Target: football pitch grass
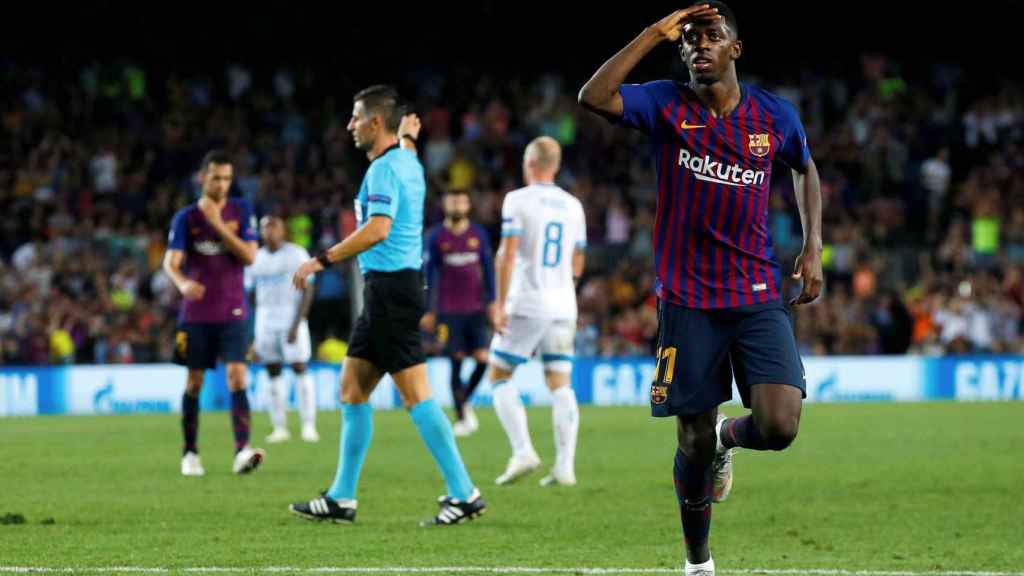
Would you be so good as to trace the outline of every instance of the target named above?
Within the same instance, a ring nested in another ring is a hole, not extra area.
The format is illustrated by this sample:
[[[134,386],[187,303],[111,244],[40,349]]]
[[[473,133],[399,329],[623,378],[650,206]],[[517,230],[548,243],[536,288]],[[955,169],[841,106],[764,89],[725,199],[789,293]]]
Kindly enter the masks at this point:
[[[454,567],[597,568],[672,569],[681,566],[681,534],[671,476],[675,434],[673,421],[651,419],[644,408],[582,408],[576,488],[541,488],[536,484],[544,469],[512,486],[493,486],[510,452],[493,411],[480,409],[481,431],[459,443],[471,474],[490,505],[482,519],[454,528],[418,528],[417,521],[431,516],[444,485],[405,411],[376,412],[374,437],[362,475],[357,523],[350,526],[312,523],[290,515],[287,504],[312,497],[331,483],[337,459],[338,413],[320,413],[320,444],[298,441],[270,447],[263,467],[248,478],[231,475],[231,431],[227,412],[201,415],[200,444],[207,476],[187,479],[179,475],[180,437],[178,415],[0,418],[0,573],[19,567],[74,568],[159,567],[171,570],[199,567],[250,568]],[[1024,403],[806,404],[799,438],[783,453],[738,452],[735,461],[735,486],[729,501],[713,506],[712,549],[719,571],[824,569],[921,572],[972,571],[1024,572]],[[549,408],[530,409],[533,440],[547,465],[554,461]],[[269,428],[266,414],[254,414],[254,443],[260,445]]]

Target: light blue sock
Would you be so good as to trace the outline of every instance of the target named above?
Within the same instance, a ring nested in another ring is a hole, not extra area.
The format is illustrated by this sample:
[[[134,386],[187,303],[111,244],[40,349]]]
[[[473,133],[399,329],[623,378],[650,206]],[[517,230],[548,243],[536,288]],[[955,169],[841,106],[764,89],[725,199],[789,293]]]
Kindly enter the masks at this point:
[[[343,418],[339,451],[339,460],[335,479],[327,493],[332,499],[339,500],[356,499],[356,491],[359,477],[372,436],[373,430],[373,408],[368,402],[360,404],[342,404],[342,411]]]
[[[448,495],[465,502],[471,496],[473,485],[457,448],[451,424],[436,401],[431,398],[415,405],[409,412],[413,421],[441,471],[447,486]]]

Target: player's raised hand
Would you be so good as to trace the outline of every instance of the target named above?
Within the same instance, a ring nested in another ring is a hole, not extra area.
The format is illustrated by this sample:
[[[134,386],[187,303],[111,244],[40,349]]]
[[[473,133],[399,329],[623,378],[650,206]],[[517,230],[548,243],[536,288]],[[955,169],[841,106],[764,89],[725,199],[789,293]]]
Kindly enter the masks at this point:
[[[293,285],[298,289],[305,290],[308,284],[308,277],[316,273],[323,271],[324,269],[320,262],[315,258],[311,258],[302,264],[296,271],[293,276]]]
[[[221,220],[221,213],[215,202],[204,195],[198,202],[198,207],[208,222],[215,222]]]
[[[400,140],[405,135],[411,136],[414,141],[418,139],[422,126],[421,121],[417,114],[413,113],[403,115],[397,134]]]
[[[808,250],[806,249],[797,257],[792,278],[797,279],[803,279],[803,284],[801,294],[790,302],[791,305],[800,305],[812,302],[819,297],[823,284],[823,276],[820,251]]]
[[[180,289],[181,293],[185,300],[192,301],[197,301],[202,299],[205,295],[205,286],[200,283],[193,280],[186,280],[182,285]]]
[[[708,4],[696,4],[685,9],[677,10],[656,23],[652,28],[657,31],[664,41],[677,42],[681,36],[683,26],[692,21],[708,21],[712,22],[722,19],[716,8],[711,8]]]

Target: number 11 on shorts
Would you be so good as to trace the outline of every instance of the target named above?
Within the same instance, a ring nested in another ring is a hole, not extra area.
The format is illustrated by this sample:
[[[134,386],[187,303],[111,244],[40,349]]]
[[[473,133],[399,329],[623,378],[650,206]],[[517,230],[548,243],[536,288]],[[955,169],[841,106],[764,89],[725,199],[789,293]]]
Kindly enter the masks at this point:
[[[656,354],[657,361],[655,371],[655,381],[658,382],[662,360],[666,360],[665,370],[660,380],[663,384],[670,385],[672,382],[676,359],[677,347],[668,347],[664,348],[658,347]]]
[[[651,386],[651,400],[653,404],[663,404],[667,400],[669,389],[673,379],[676,360],[677,347],[659,347],[656,352],[656,358],[657,360],[654,375],[654,380]],[[664,374],[662,372],[662,360],[665,360]]]

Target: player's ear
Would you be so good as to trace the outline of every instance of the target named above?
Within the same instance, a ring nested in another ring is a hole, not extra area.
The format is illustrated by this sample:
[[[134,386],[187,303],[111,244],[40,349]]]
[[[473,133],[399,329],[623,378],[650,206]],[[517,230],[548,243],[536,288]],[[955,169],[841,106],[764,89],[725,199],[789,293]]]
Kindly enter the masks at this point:
[[[737,39],[732,43],[731,50],[731,56],[733,60],[739,59],[742,53],[742,40]]]

